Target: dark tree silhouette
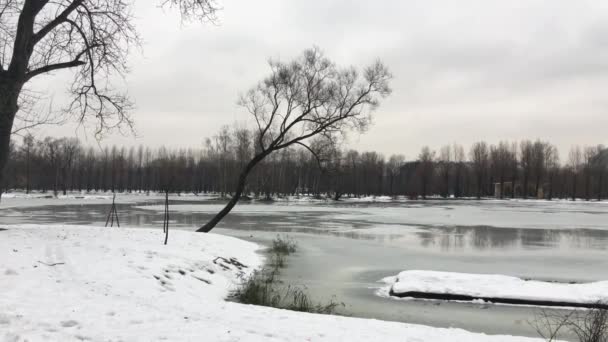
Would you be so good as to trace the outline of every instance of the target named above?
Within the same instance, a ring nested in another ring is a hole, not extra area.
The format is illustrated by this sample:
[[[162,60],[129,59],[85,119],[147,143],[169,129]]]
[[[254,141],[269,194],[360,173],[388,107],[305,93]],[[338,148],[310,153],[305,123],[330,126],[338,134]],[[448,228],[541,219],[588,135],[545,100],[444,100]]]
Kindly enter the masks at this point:
[[[139,44],[139,37],[133,25],[132,3],[124,0],[0,0],[0,183],[2,183],[3,171],[7,162],[11,135],[16,118],[28,103],[23,90],[32,79],[63,69],[74,69],[74,79],[69,89],[73,99],[63,112],[65,116],[73,115],[81,122],[92,118],[96,124],[95,133],[98,137],[105,131],[124,126],[130,127],[132,122],[129,112],[132,104],[128,97],[115,89],[110,81],[111,74],[123,75],[127,70],[126,59],[130,50]],[[207,19],[214,20],[218,8],[213,0],[163,0],[160,4],[169,7],[176,7],[184,19],[203,20]]]
[[[379,105],[379,99],[390,94],[389,81],[391,76],[387,68],[379,60],[359,73],[355,68],[339,69],[317,48],[305,50],[300,57],[289,63],[270,61],[271,74],[242,97],[239,102],[253,117],[256,123],[256,146],[254,156],[244,167],[239,176],[235,193],[227,205],[210,221],[197,231],[202,232],[209,232],[231,211],[238,201],[245,187],[247,177],[256,165],[273,152],[295,145],[299,145],[314,153],[313,149],[308,145],[311,139],[319,136],[334,137],[353,129],[363,131],[369,126],[371,112]]]
[[[485,142],[478,142],[473,144],[470,152],[470,156],[475,176],[477,192],[477,199],[481,199],[484,194],[483,190],[486,182],[486,178],[488,174],[489,162],[489,153],[487,145]]]
[[[39,140],[29,135],[19,144],[14,140],[2,190],[14,190],[52,192],[85,191],[148,192],[199,193],[235,194],[239,173],[255,155],[255,135],[236,126],[227,133],[231,135],[223,156],[219,156],[218,146],[211,143],[202,149],[132,148],[109,146],[103,149],[88,147],[76,139],[47,137]],[[334,198],[387,195],[393,196],[406,195],[414,197],[421,194],[423,185],[426,184],[426,195],[445,195],[445,155],[435,162],[427,153],[422,153],[413,160],[405,160],[403,156],[391,156],[387,159],[377,152],[334,149],[336,145],[322,137],[308,143],[315,155],[302,146],[295,144],[270,155],[257,165],[249,175],[246,188],[243,192],[257,198],[269,199],[286,196],[310,196]],[[504,141],[494,145],[486,143],[488,153],[471,154],[468,160],[461,145],[453,144],[453,165],[449,171],[454,197],[490,196],[502,193],[509,197],[524,196],[520,189],[523,170],[517,155],[518,145]],[[549,143],[545,157],[546,169],[540,181],[545,198],[585,197],[586,192],[603,201],[608,193],[608,150],[602,146],[575,148],[564,165],[560,165],[557,148]],[[496,194],[503,178],[512,183]]]

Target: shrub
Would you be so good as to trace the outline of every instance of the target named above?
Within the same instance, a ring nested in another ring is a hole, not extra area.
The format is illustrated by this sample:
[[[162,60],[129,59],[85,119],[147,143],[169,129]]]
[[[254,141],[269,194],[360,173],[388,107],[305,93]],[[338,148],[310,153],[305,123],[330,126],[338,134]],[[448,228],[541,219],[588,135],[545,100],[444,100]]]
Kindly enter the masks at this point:
[[[244,304],[248,304],[272,307],[302,312],[329,314],[334,314],[337,308],[345,304],[339,303],[332,299],[326,304],[313,302],[303,287],[287,285],[287,286],[282,285],[278,279],[278,275],[281,268],[285,267],[285,256],[295,252],[296,250],[296,244],[293,240],[277,236],[270,251],[273,255],[268,268],[256,271],[248,278],[243,281],[231,295],[231,299]]]
[[[544,310],[537,314],[534,321],[531,324],[536,330],[546,341],[551,342],[558,340],[560,337],[566,335],[576,337],[578,342],[608,342],[608,310],[605,309],[605,304],[597,303],[594,308],[573,310],[565,314]]]
[[[297,246],[294,240],[288,237],[282,237],[278,235],[273,241],[271,249],[270,250],[272,253],[277,254],[288,255],[296,252]]]

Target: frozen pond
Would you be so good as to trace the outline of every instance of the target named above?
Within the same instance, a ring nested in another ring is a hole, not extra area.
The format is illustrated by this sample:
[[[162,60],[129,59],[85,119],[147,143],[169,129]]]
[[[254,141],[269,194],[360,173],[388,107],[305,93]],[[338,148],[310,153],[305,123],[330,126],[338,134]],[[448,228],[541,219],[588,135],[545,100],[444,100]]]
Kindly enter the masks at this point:
[[[533,279],[582,282],[608,279],[608,203],[521,201],[446,201],[435,200],[423,202],[350,203],[247,203],[239,205],[220,225],[217,232],[267,244],[278,234],[289,235],[298,242],[298,253],[288,259],[288,268],[281,274],[286,283],[304,285],[316,299],[328,299],[332,297],[345,303],[344,313],[349,315],[424,324],[444,327],[453,326],[481,332],[537,336],[528,323],[538,309],[527,307],[382,298],[374,294],[382,284],[377,280],[407,270],[430,270],[475,273],[497,273]],[[110,204],[77,204],[10,208],[10,199],[5,201],[9,207],[1,210],[3,223],[44,223],[103,224]],[[217,201],[172,201],[171,226],[192,230],[208,220],[223,204]],[[156,200],[145,201],[138,203],[120,204],[118,209],[122,226],[162,227],[162,204]]]

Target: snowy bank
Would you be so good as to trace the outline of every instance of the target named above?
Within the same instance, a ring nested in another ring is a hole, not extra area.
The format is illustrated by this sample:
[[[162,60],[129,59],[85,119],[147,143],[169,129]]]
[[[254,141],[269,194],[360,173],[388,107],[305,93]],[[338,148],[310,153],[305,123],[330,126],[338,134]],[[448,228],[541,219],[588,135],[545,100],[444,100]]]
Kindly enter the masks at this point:
[[[461,300],[476,300],[480,299],[498,303],[555,306],[593,306],[599,302],[606,303],[608,299],[608,281],[578,284],[572,284],[527,280],[515,277],[502,275],[474,274],[446,272],[410,270],[401,272],[395,277],[385,279],[390,285],[389,293],[394,296],[434,299]]]
[[[52,192],[45,192],[33,191],[29,194],[19,191],[13,191],[15,192],[3,193],[0,202],[0,209],[19,208],[55,205],[107,204],[111,204],[114,194],[111,192],[90,192],[80,191],[69,192],[65,195],[61,192],[55,197]],[[130,192],[116,192],[116,202],[121,204],[147,202],[154,201],[161,201],[165,199],[165,194],[156,192]],[[218,194],[200,194],[184,193],[178,194],[170,192],[169,197],[170,201],[208,201],[220,199]]]
[[[233,238],[212,234],[198,234],[180,231],[171,232],[168,246],[161,245],[162,234],[159,230],[127,229],[73,226],[32,226],[1,226],[0,234],[0,340],[17,341],[67,341],[80,340],[103,341],[195,341],[375,341],[485,341],[502,342],[539,340],[508,336],[493,336],[472,333],[459,329],[443,329],[391,322],[301,313],[229,302],[224,300],[232,286],[262,264],[257,245]]]

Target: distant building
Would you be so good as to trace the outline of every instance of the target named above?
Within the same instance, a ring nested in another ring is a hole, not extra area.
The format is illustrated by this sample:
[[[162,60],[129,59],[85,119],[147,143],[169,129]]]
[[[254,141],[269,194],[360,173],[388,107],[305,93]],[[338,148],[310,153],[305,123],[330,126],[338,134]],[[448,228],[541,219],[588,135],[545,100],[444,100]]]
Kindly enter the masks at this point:
[[[514,183],[509,181],[503,183],[503,188],[504,194],[503,198],[518,197],[522,197],[522,185],[518,180]],[[538,192],[535,197],[539,199],[544,199],[545,190],[545,186],[548,186],[548,184],[544,184],[538,188]],[[494,198],[501,198],[501,187],[500,183],[494,183]],[[533,192],[530,186],[528,188],[528,193]]]

